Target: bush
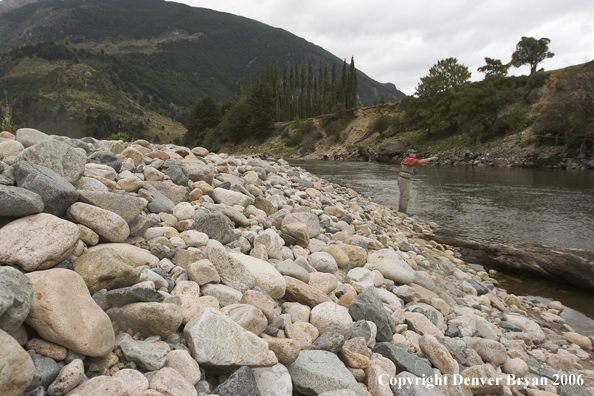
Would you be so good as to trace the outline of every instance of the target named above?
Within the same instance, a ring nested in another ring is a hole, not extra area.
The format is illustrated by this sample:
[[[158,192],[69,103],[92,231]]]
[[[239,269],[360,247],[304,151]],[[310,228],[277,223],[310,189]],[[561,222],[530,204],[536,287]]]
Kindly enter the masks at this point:
[[[335,141],[338,141],[340,137],[340,133],[346,129],[347,125],[347,121],[343,120],[344,119],[341,119],[333,121],[326,126],[325,130],[326,136],[330,137],[334,137]]]
[[[300,124],[300,125],[297,129],[304,135],[310,134],[316,130],[315,123],[314,125],[313,121],[309,120]]]
[[[110,135],[105,138],[107,140],[121,140],[125,142],[129,142],[130,141],[130,137],[127,133],[121,132],[117,133],[115,133]]]
[[[528,117],[526,111],[522,107],[517,105],[513,108],[507,116],[505,116],[505,121],[508,125],[511,130],[515,132],[519,132],[529,126],[532,120]]]
[[[284,139],[288,139],[290,136],[289,130],[288,129],[284,129],[281,134],[281,138]]]
[[[534,73],[528,77],[526,85],[528,89],[533,90],[531,89],[536,89],[542,87],[548,78],[548,74],[547,74],[543,72],[536,72],[538,73]]]
[[[292,135],[290,137],[286,142],[286,146],[291,147],[298,146],[303,141],[304,137],[304,136],[299,130]]]
[[[297,129],[301,126],[302,122],[298,116],[296,116],[292,122],[291,125],[293,129]]]
[[[383,115],[376,119],[372,125],[372,130],[379,132],[380,136],[382,136],[385,131],[391,126],[393,125],[393,118],[389,116],[385,115]]]
[[[203,143],[204,148],[208,149],[210,151],[215,152],[219,151],[221,146],[220,141],[219,134],[216,129],[212,128],[209,128],[205,130],[205,135]]]

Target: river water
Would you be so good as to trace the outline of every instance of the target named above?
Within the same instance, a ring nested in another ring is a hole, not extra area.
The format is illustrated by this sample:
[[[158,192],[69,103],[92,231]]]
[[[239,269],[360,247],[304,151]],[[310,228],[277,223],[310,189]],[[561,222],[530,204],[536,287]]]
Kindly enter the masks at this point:
[[[531,242],[545,245],[594,250],[594,172],[507,168],[471,167],[450,167],[427,164],[418,167],[418,173],[412,182],[411,200],[408,209],[409,213],[439,224],[436,234],[487,243]],[[351,188],[381,204],[398,208],[398,197],[397,177],[399,165],[372,163],[320,161],[291,161],[291,165],[298,166],[329,181]],[[504,289],[518,295],[529,295],[544,301],[548,299],[559,300],[567,307],[561,316],[578,331],[582,330],[586,334],[594,335],[594,317],[594,293],[577,291],[573,288],[536,279],[501,274],[495,277]]]

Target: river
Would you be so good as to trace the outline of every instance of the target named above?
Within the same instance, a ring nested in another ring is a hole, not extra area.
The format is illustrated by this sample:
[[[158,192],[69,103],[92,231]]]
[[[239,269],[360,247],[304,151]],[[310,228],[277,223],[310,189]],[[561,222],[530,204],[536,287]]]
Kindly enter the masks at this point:
[[[412,182],[411,201],[408,208],[409,213],[439,224],[436,234],[483,242],[511,243],[518,242],[531,242],[545,245],[594,250],[594,172],[509,168],[469,167],[453,167],[428,164],[419,167],[419,172]],[[373,163],[295,160],[290,163],[329,181],[351,188],[377,202],[394,208],[398,208],[397,165]],[[550,299],[559,300],[567,307],[561,316],[571,325],[587,334],[594,333],[594,316],[594,293],[577,291],[573,288],[527,277],[509,276],[500,273],[496,278],[510,293],[532,296],[543,301]]]

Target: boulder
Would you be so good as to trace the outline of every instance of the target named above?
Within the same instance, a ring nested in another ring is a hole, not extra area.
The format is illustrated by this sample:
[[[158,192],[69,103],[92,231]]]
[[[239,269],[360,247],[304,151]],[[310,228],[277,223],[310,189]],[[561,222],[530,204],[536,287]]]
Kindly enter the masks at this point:
[[[126,223],[131,223],[144,209],[146,201],[143,199],[126,194],[120,194],[107,192],[85,191],[79,191],[79,201],[85,203],[110,211],[122,217]]]
[[[366,268],[372,271],[377,270],[386,278],[402,284],[409,284],[414,282],[416,274],[414,269],[412,269],[402,257],[402,256],[392,249],[382,249],[369,256],[365,268]]]
[[[14,164],[13,168],[17,186],[31,191],[39,195],[44,205],[44,212],[63,218],[68,207],[78,199],[79,194],[71,183],[54,171],[48,168],[31,163],[27,161],[21,161]]]
[[[174,304],[150,302],[132,303],[120,308],[111,308],[106,312],[110,319],[116,322],[122,331],[132,330],[139,333],[144,337],[148,337],[158,335],[165,339],[179,328],[183,320],[183,314],[182,310],[178,305]]]
[[[18,265],[26,271],[41,270],[51,268],[69,256],[77,245],[80,234],[79,228],[74,224],[49,214],[41,213],[14,220],[0,229],[0,263],[6,265]]]
[[[34,145],[41,142],[52,139],[50,138],[52,137],[42,132],[32,128],[21,128],[16,131],[15,136],[15,140],[20,143],[26,148]]]
[[[395,331],[396,323],[389,313],[384,307],[380,299],[372,292],[368,290],[363,290],[351,303],[349,309],[351,316],[355,321],[364,320],[373,322],[377,327],[377,331],[376,340],[379,342],[390,342]]]
[[[44,203],[40,195],[34,192],[24,188],[11,186],[7,186],[0,184],[0,217],[6,216],[17,217],[22,217],[42,212],[44,209]]]
[[[336,304],[332,302],[325,302],[313,307],[310,316],[310,323],[316,327],[320,334],[327,332],[336,333],[342,335],[345,339],[349,339],[351,336],[353,328],[353,321],[347,308]]]
[[[211,240],[208,244],[206,251],[208,258],[216,269],[220,277],[222,283],[232,287],[242,293],[252,288],[256,285],[256,278],[247,266],[231,254],[227,253],[225,249],[219,242]]]
[[[27,161],[50,169],[64,178],[71,184],[75,184],[82,175],[83,175],[87,158],[85,154],[74,148],[56,139],[45,140],[27,148],[20,153],[14,162]]]
[[[211,366],[235,367],[244,365],[252,367],[273,366],[279,362],[273,352],[269,350],[267,342],[245,329],[223,313],[212,308],[206,308],[194,317],[184,328],[184,336],[193,356],[200,365]]]
[[[282,298],[285,294],[286,286],[286,282],[284,278],[276,268],[271,264],[263,260],[253,257],[238,253],[231,253],[230,256],[236,259],[245,266],[245,267],[253,276],[255,280],[255,286],[257,286],[264,290],[268,295],[274,299]]]
[[[197,210],[194,217],[194,221],[191,227],[191,229],[207,234],[210,239],[214,239],[222,244],[227,244],[235,240],[235,236],[233,231],[235,228],[233,222],[221,212],[215,212],[207,213],[201,210]]]
[[[317,395],[327,392],[346,389],[353,391],[357,396],[363,396],[364,394],[361,388],[351,373],[340,360],[336,355],[330,352],[319,350],[305,350],[300,353],[298,358],[291,364],[287,367],[292,379],[295,391],[305,395]]]
[[[247,366],[243,366],[230,375],[228,379],[213,390],[213,394],[221,396],[260,396],[261,394],[258,388],[258,385],[251,369]]]
[[[130,286],[138,282],[141,274],[134,267],[130,266],[127,262],[110,248],[104,248],[91,252],[89,252],[77,258],[73,264],[73,270],[79,274],[84,280],[89,290],[92,294],[102,289],[110,290]]]
[[[0,345],[3,345],[0,349],[0,393],[4,396],[18,396],[23,392],[34,378],[35,369],[33,361],[29,355],[19,344],[14,338],[2,330],[0,330]]]
[[[29,315],[26,320],[27,324],[36,330],[38,334],[46,340],[63,346],[73,351],[84,355],[102,357],[110,353],[115,343],[115,335],[109,318],[91,297],[84,281],[76,272],[64,269],[51,269],[44,271],[38,271],[27,274],[32,283],[34,292]]]
[[[33,295],[33,287],[28,277],[16,269],[8,266],[0,266],[0,329],[10,333],[16,332],[28,316],[29,311]]]
[[[68,208],[67,215],[76,222],[86,226],[94,231],[102,237],[111,242],[124,242],[128,237],[130,233],[130,229],[126,221],[120,216],[114,212],[91,205],[78,202],[73,204]]]

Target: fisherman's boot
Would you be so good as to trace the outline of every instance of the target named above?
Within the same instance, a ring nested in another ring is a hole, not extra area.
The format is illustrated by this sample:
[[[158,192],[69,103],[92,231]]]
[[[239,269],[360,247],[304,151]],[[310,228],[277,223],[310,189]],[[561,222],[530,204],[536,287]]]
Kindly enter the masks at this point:
[[[407,214],[407,209],[401,206],[399,206],[398,211],[398,212],[402,213]]]

